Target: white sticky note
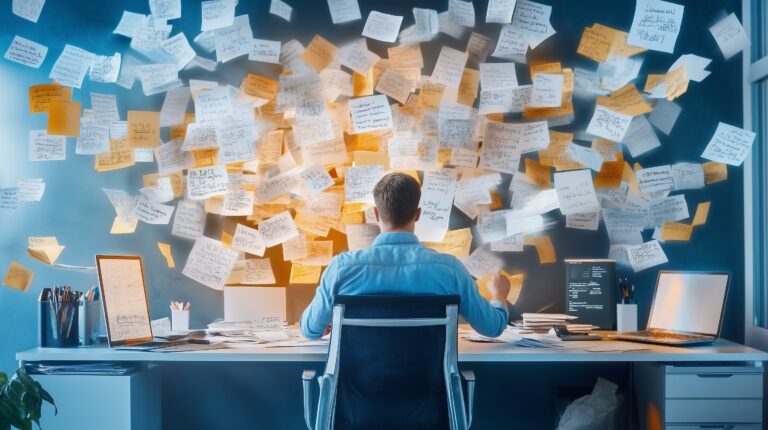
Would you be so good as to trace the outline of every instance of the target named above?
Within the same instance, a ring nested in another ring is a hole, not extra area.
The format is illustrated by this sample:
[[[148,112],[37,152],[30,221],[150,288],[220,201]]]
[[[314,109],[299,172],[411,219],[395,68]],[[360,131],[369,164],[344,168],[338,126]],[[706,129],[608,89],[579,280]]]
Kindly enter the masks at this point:
[[[361,19],[361,14],[358,2],[358,0],[327,0],[328,5],[333,24],[340,24]]]
[[[594,188],[591,171],[589,170],[573,170],[575,171],[560,172],[554,173],[554,183],[558,199],[561,212],[565,215],[580,213],[599,211],[600,207]]]
[[[232,248],[247,253],[258,256],[263,256],[267,247],[263,237],[260,231],[238,223],[232,239]]]
[[[248,17],[248,15],[241,15],[235,17],[233,25],[215,30],[214,31],[215,48],[217,61],[223,63],[240,56],[246,55],[250,52],[253,36]]]
[[[187,195],[190,200],[203,200],[215,196],[225,195],[228,191],[228,178],[226,166],[221,165],[194,169],[189,169],[187,176]]]
[[[261,222],[258,226],[258,229],[261,233],[268,248],[285,242],[299,236],[299,233],[289,211],[285,211],[266,220]]]
[[[48,135],[46,130],[29,130],[29,161],[58,161],[66,159],[66,136],[58,136]]]
[[[425,173],[419,205],[422,211],[421,216],[416,224],[416,233],[419,237],[420,241],[437,242],[441,242],[443,237],[423,237],[424,227],[431,227],[443,230],[443,236],[449,227],[450,214],[457,185],[457,174],[456,169],[448,168],[444,168],[439,170]]]
[[[333,179],[323,165],[316,163],[303,168],[299,174],[299,176],[308,190],[314,194],[321,192],[334,185],[335,183]]]
[[[238,252],[224,247],[220,242],[201,235],[196,239],[188,258],[182,273],[186,276],[202,284],[214,289],[222,290],[231,271],[238,257]]]
[[[167,92],[160,112],[160,126],[165,127],[184,123],[185,114],[191,97],[191,93],[189,87],[180,87],[172,89]]]
[[[191,239],[195,239],[203,235],[205,227],[207,215],[202,204],[189,200],[180,200],[177,205],[173,224],[171,234],[175,236]]]
[[[661,144],[653,128],[644,115],[640,115],[633,118],[622,141],[629,151],[632,157],[636,158],[652,150],[661,146]]]
[[[18,195],[18,201],[24,203],[40,201],[44,195],[45,187],[45,183],[42,178],[35,178],[33,179],[20,179],[17,181]]]
[[[627,41],[631,45],[668,53],[672,53],[680,30],[684,11],[684,6],[660,0],[637,0],[634,16]]]
[[[670,135],[671,132],[682,110],[680,106],[673,102],[665,100],[661,100],[654,106],[654,110],[650,114],[648,118],[649,122],[660,131],[666,135]]]
[[[14,36],[11,44],[5,52],[4,57],[9,60],[23,65],[37,69],[43,62],[47,54],[48,48],[45,46],[20,36]]]
[[[556,108],[562,106],[562,95],[564,75],[560,74],[537,73],[534,77],[531,97],[530,106],[536,108]]]
[[[235,1],[231,0],[214,0],[210,1],[205,1],[201,2],[201,6],[202,22],[201,31],[209,31],[230,26],[234,23],[235,7]]]
[[[75,153],[81,155],[89,155],[105,153],[110,151],[110,134],[109,123],[101,122],[93,118],[82,118],[80,122],[80,134],[77,138],[76,148]]]
[[[721,20],[709,29],[724,56],[726,60],[729,59],[749,46],[750,46],[750,39],[735,13],[732,13]]]
[[[261,39],[253,39],[251,49],[247,58],[251,61],[267,62],[268,63],[279,64],[280,60],[279,60],[281,49],[281,42]]]
[[[370,165],[355,166],[347,168],[345,175],[345,201],[349,202],[368,203],[373,203],[373,188],[379,180],[384,174],[383,166],[378,164],[372,164]]]
[[[135,30],[142,27],[146,27],[148,18],[146,15],[128,11],[123,11],[121,18],[113,33],[127,37],[132,38]]]
[[[475,13],[474,6],[472,1],[456,0],[449,0],[448,9],[449,16],[454,23],[466,27],[475,27]]]
[[[160,45],[161,47],[168,55],[176,65],[177,69],[180,70],[187,66],[196,56],[196,53],[189,43],[184,33],[179,33],[163,41]]]
[[[349,108],[352,120],[353,129],[355,134],[392,128],[392,112],[386,96],[382,95],[360,97],[349,101]]]
[[[595,171],[600,171],[602,164],[604,160],[602,155],[593,149],[572,143],[567,145],[567,152],[571,155],[572,159],[586,166]]]
[[[671,166],[671,172],[674,183],[674,190],[676,191],[694,189],[700,189],[705,187],[705,176],[702,164],[696,163],[676,163]]]
[[[371,11],[366,21],[362,34],[362,36],[381,41],[390,43],[394,42],[397,38],[403,18],[402,16],[391,15],[376,11]]]
[[[507,24],[511,22],[513,14],[515,8],[516,0],[489,0],[486,13],[486,23],[494,23]]]
[[[720,122],[713,136],[701,156],[706,159],[724,163],[734,166],[740,166],[748,155],[754,142],[756,135],[754,132],[736,127]]]
[[[639,188],[642,193],[651,194],[667,191],[671,191],[674,187],[674,181],[672,177],[671,169],[671,165],[662,165],[664,166],[659,166],[642,169],[635,172]]]
[[[437,11],[432,9],[417,8],[413,8],[413,12],[415,23],[415,32],[421,37],[432,38],[439,30],[439,20]]]
[[[60,84],[80,89],[84,78],[92,63],[94,54],[77,47],[67,44],[51,70],[49,77]]]
[[[154,19],[171,20],[181,18],[181,0],[149,0],[149,4],[151,15]]]
[[[292,9],[290,5],[285,2],[281,0],[271,0],[270,6],[269,13],[277,16],[289,22],[291,21]]]
[[[600,105],[597,105],[593,116],[587,129],[587,133],[615,142],[622,142],[632,120],[632,116],[610,110]]]
[[[144,195],[140,196],[136,205],[129,215],[130,217],[134,217],[145,223],[157,225],[164,225],[169,223],[175,207],[150,201]]]
[[[492,54],[493,57],[508,59],[518,62],[526,63],[526,56],[530,43],[530,36],[519,31],[510,24],[503,25],[495,48]]]
[[[12,0],[12,13],[18,16],[34,23],[37,23],[46,0]]]
[[[487,274],[495,274],[499,272],[503,266],[503,260],[491,251],[487,245],[476,248],[469,256],[461,261],[465,266],[470,274],[478,280]]]
[[[448,87],[456,87],[460,84],[468,57],[466,53],[457,50],[446,46],[443,46],[432,73],[431,79],[436,82],[444,85]]]
[[[637,245],[626,247],[627,254],[630,264],[633,270],[637,272],[659,265],[669,262],[657,239]]]
[[[487,91],[510,89],[518,87],[518,82],[516,72],[515,63],[482,63],[479,65],[480,77],[480,83],[482,90]]]
[[[95,55],[89,69],[89,79],[94,82],[109,83],[114,83],[117,81],[120,70],[121,62],[121,54],[116,52],[113,56],[107,56]]]
[[[550,22],[550,18],[552,10],[552,6],[541,4],[526,0],[518,0],[516,6],[512,21],[512,27],[523,33],[528,35],[529,42],[532,49],[536,48],[539,44],[556,33]]]
[[[599,226],[600,214],[599,210],[594,212],[578,213],[571,214],[566,216],[566,228],[578,229],[596,231]]]

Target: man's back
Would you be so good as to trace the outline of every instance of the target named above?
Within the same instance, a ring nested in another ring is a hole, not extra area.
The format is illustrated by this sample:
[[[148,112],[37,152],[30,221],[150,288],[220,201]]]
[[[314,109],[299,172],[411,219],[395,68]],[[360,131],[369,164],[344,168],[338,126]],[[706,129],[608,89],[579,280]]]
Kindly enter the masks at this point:
[[[505,304],[495,302],[492,306],[480,296],[473,280],[460,262],[454,257],[421,246],[415,234],[402,232],[382,233],[370,248],[342,254],[336,257],[326,270],[313,302],[302,315],[301,324],[302,333],[307,337],[314,338],[321,336],[331,318],[333,297],[337,295],[379,295],[394,294],[403,295],[414,294],[461,295],[460,313],[481,335],[498,336],[507,324],[508,313]]]

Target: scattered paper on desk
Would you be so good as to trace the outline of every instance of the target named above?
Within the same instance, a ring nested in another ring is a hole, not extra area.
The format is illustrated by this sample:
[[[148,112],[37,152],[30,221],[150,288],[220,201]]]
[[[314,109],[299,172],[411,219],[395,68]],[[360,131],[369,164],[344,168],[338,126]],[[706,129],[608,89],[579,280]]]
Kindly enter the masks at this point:
[[[702,154],[703,158],[735,166],[740,166],[748,155],[756,136],[754,132],[736,127],[720,122],[713,136]]]
[[[196,240],[189,255],[185,266],[183,270],[184,275],[202,284],[214,289],[222,290],[227,279],[238,256],[237,252],[226,248],[222,246],[221,242],[209,238],[204,236],[200,236]]]
[[[64,249],[66,247],[59,244],[56,237],[28,237],[28,246],[27,251],[30,256],[42,262],[50,265],[54,264]]]
[[[48,48],[45,46],[17,35],[14,38],[5,53],[4,58],[23,65],[37,69],[44,61],[47,54]]]
[[[668,53],[672,53],[680,30],[684,11],[684,6],[660,0],[637,0],[634,17],[627,42],[631,45]]]
[[[731,13],[708,29],[712,34],[725,59],[729,59],[746,48],[750,46],[750,39],[735,13]]]
[[[157,242],[158,247],[161,253],[166,260],[167,266],[169,268],[175,268],[175,262],[171,250],[171,245],[166,243]]]
[[[652,240],[635,246],[630,246],[626,249],[629,261],[632,268],[636,273],[646,269],[669,262],[658,240]]]
[[[369,14],[362,32],[362,36],[381,41],[390,43],[395,42],[399,33],[403,18],[402,16],[391,15],[376,11],[371,11]]]
[[[34,272],[33,272],[15,261],[12,261],[3,279],[2,284],[9,287],[16,289],[23,292],[27,290],[34,277]]]
[[[310,266],[294,263],[291,266],[290,278],[289,282],[292,284],[316,284],[320,278],[322,270],[322,266]]]

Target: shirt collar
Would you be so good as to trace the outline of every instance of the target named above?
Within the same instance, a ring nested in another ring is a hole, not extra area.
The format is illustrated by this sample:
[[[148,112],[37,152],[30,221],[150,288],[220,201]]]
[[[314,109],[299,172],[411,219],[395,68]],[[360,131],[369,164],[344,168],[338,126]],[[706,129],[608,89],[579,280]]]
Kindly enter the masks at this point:
[[[419,244],[419,239],[415,234],[407,232],[387,232],[379,234],[373,243],[373,246],[391,245],[402,244]]]

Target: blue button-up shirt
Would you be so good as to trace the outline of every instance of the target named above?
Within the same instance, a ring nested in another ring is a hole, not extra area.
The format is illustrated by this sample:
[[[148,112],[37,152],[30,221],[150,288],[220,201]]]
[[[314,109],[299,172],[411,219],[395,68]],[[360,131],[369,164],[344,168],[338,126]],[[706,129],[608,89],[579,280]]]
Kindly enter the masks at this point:
[[[312,339],[321,337],[332,318],[332,308],[335,295],[433,294],[438,295],[459,295],[461,299],[459,313],[480,334],[494,338],[502,333],[508,322],[507,304],[496,301],[490,303],[481,296],[473,279],[460,261],[451,255],[439,253],[420,244],[416,235],[404,232],[381,233],[370,248],[341,254],[335,257],[324,272],[314,298],[301,317],[301,332],[306,337]]]

